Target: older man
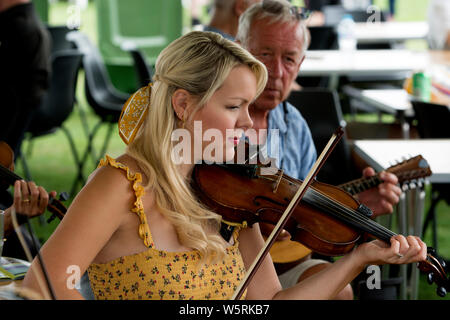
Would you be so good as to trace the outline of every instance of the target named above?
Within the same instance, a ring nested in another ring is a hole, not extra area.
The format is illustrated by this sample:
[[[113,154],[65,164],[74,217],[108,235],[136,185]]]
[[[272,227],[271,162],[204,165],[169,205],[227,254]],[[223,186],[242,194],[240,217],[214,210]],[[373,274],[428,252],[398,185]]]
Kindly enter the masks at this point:
[[[316,159],[316,152],[309,128],[298,110],[286,101],[291,89],[291,85],[297,76],[301,65],[304,60],[309,40],[305,22],[301,12],[284,0],[266,0],[254,5],[241,15],[236,40],[267,66],[269,79],[264,91],[250,108],[250,113],[256,130],[267,129],[268,133],[266,144],[271,145],[271,129],[279,129],[279,136],[278,165],[289,175],[299,179],[304,179]],[[374,215],[378,215],[392,212],[394,206],[399,200],[401,189],[396,186],[398,180],[394,175],[387,173],[382,173],[381,177],[384,182],[377,187],[358,195],[360,200],[373,210]],[[329,262],[306,258],[304,262],[279,277],[284,287],[288,287],[322,270],[328,266]],[[352,289],[349,285],[337,295],[335,299],[353,299]],[[374,174],[373,168],[364,169],[363,175],[370,176]]]

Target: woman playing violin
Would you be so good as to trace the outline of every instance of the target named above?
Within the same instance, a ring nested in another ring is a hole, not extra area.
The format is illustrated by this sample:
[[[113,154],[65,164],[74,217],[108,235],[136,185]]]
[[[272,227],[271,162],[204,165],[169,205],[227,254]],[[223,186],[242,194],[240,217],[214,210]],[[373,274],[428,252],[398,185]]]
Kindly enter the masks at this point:
[[[153,84],[133,95],[125,106],[120,124],[121,136],[129,144],[124,154],[115,159],[106,157],[74,200],[65,217],[41,251],[57,299],[82,299],[78,291],[67,285],[68,267],[77,267],[82,275],[86,269],[96,299],[229,299],[264,243],[258,226],[236,230],[228,242],[219,235],[220,216],[204,207],[194,195],[189,185],[194,163],[209,159],[203,155],[209,146],[195,133],[195,124],[201,123],[202,130],[216,129],[223,137],[223,158],[230,159],[234,154],[234,144],[252,124],[248,108],[265,86],[267,75],[265,67],[244,49],[214,33],[204,32],[192,32],[172,42],[157,59]],[[322,272],[289,289],[282,290],[270,256],[266,257],[247,289],[245,299],[330,299],[369,264],[401,264],[424,260],[426,255],[426,246],[419,238],[399,236],[392,237],[390,246],[377,240],[363,244]],[[175,144],[171,136],[178,128],[190,132],[191,146],[199,145],[202,152],[190,152],[178,165],[172,155]],[[24,285],[42,293],[44,289],[38,286],[33,270],[40,270],[39,264],[34,262],[24,281]],[[139,129],[139,119],[139,114],[146,114]]]

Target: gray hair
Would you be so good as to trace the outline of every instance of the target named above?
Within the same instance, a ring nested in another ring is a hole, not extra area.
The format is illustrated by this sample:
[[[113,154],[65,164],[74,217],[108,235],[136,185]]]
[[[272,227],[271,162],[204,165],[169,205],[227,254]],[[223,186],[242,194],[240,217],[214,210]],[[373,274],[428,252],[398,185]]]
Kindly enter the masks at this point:
[[[286,0],[266,0],[255,4],[248,8],[240,17],[238,31],[236,36],[236,40],[239,41],[244,48],[248,48],[248,40],[252,23],[256,20],[261,20],[265,18],[269,19],[270,23],[280,23],[299,22],[299,27],[303,33],[304,38],[302,52],[303,54],[307,49],[310,42],[310,34],[306,25],[305,20],[300,19],[291,12],[292,5]],[[266,9],[266,8],[277,7],[277,12],[275,13]]]

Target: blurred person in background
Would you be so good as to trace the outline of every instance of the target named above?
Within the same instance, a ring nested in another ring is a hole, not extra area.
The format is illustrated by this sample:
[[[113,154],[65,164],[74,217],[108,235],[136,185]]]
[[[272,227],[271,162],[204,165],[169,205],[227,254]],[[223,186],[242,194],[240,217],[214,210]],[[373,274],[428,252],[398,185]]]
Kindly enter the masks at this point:
[[[9,144],[17,157],[21,144],[28,126],[32,119],[34,111],[39,107],[43,95],[48,88],[50,75],[50,57],[51,43],[50,36],[37,15],[33,3],[29,0],[0,0],[0,94],[2,98],[0,104],[0,140]]]
[[[428,10],[428,23],[430,28],[429,33],[428,40],[430,48],[434,50],[450,50],[450,0],[430,0]]]
[[[209,31],[216,32],[220,34],[224,37],[233,41],[238,29],[240,15],[249,7],[253,4],[262,1],[260,0],[213,0],[213,6],[210,23],[206,27],[205,25],[204,31]]]

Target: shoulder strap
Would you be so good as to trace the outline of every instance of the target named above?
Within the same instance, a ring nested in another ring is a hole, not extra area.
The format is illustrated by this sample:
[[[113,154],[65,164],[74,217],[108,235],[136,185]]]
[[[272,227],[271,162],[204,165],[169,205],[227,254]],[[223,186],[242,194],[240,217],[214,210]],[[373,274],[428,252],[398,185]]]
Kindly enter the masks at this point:
[[[149,227],[147,221],[142,201],[142,197],[145,193],[144,187],[141,185],[142,181],[142,177],[140,173],[132,173],[130,169],[125,165],[106,155],[105,158],[100,160],[99,167],[110,165],[111,166],[125,171],[128,180],[132,183],[132,187],[136,197],[136,199],[131,210],[132,212],[136,213],[140,221],[139,230],[138,230],[140,238],[143,239],[145,246],[150,248],[154,246],[152,239]]]

